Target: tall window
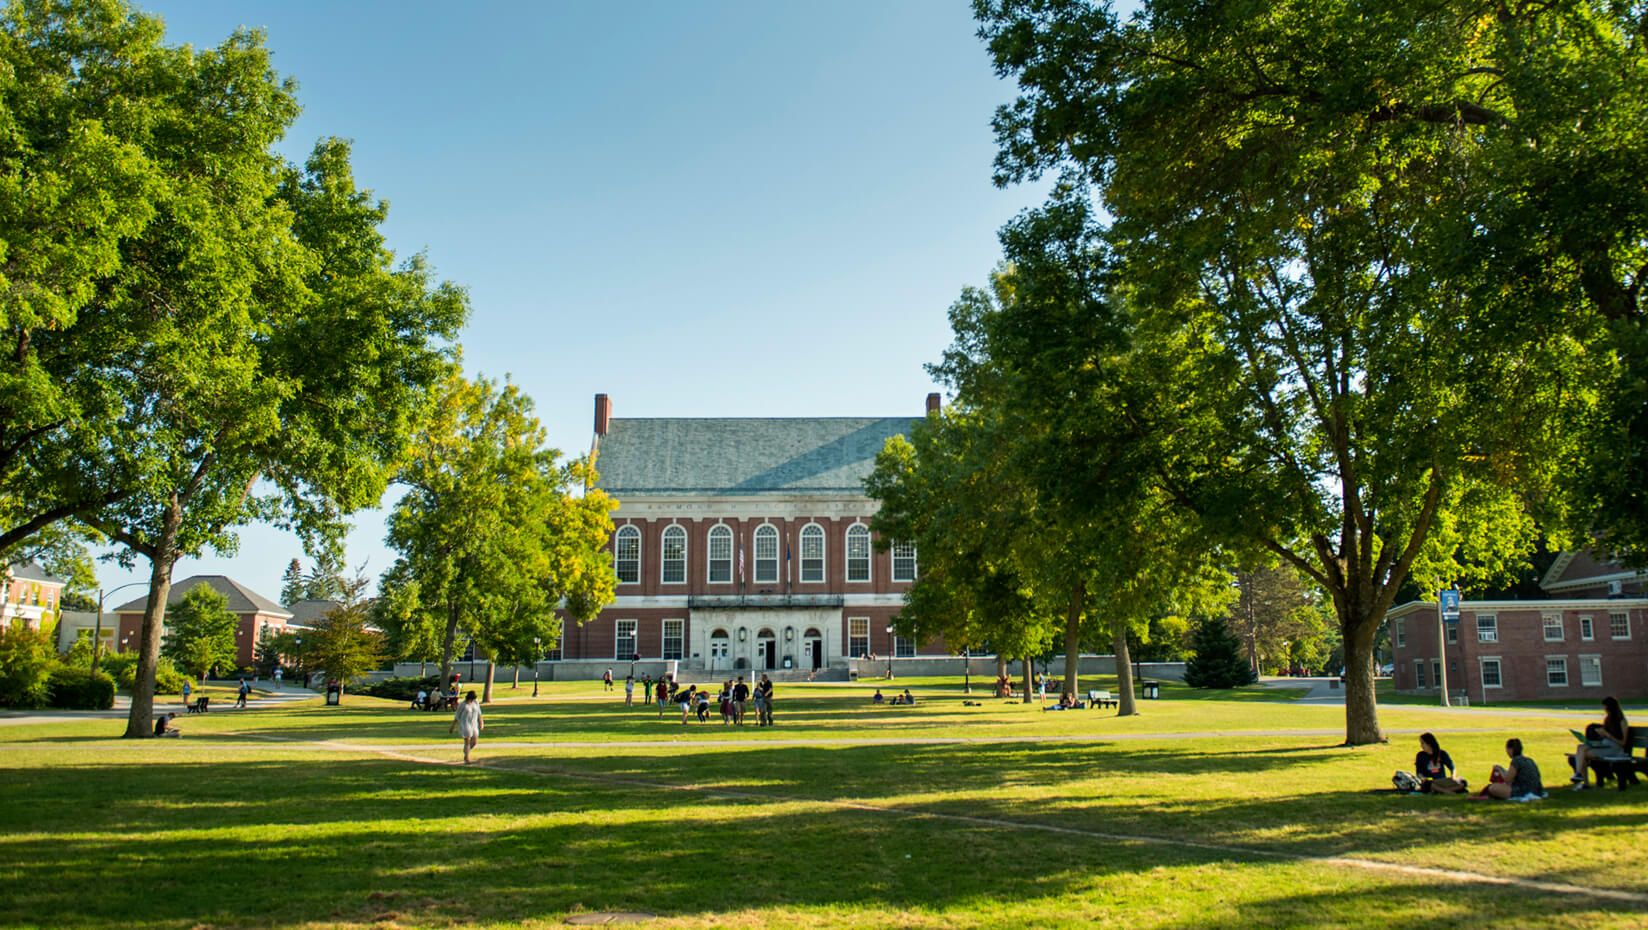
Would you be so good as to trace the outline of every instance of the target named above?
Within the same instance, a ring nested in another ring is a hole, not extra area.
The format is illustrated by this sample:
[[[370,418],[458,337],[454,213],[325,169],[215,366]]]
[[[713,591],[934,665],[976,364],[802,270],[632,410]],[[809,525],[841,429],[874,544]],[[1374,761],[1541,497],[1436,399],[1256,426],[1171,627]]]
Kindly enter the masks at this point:
[[[896,582],[912,582],[916,580],[917,568],[917,553],[914,544],[903,542],[893,544],[891,551],[892,555],[892,580]]]
[[[629,661],[637,653],[636,638],[637,621],[633,619],[619,619],[616,623],[614,658],[621,661]]]
[[[632,525],[626,525],[617,530],[614,547],[615,569],[619,583],[635,583],[639,581],[641,536],[639,529]]]
[[[1551,642],[1559,642],[1563,640],[1563,630],[1562,619],[1559,614],[1547,614],[1542,616],[1544,641]]]
[[[708,536],[708,582],[713,583],[727,583],[732,581],[732,557],[733,535],[732,530],[725,525],[718,525],[710,529]]]
[[[800,539],[801,561],[800,566],[802,582],[823,582],[825,578],[825,534],[823,528],[816,524],[809,524],[801,530]]]
[[[915,657],[915,641],[895,634],[894,639],[894,653],[896,657]]]
[[[678,660],[683,658],[683,633],[684,621],[680,619],[665,619],[663,623],[663,637],[662,658],[666,660],[674,659]]]
[[[1584,655],[1579,657],[1579,668],[1581,676],[1581,685],[1588,687],[1599,687],[1603,684],[1602,679],[1600,656],[1596,655]]]
[[[1478,614],[1476,618],[1479,642],[1497,642],[1497,619],[1495,614]]]
[[[846,581],[866,582],[871,580],[871,553],[870,532],[867,526],[861,523],[849,526],[846,536]]]
[[[1566,661],[1566,657],[1546,657],[1548,687],[1566,687],[1568,683],[1568,677]]]
[[[1592,615],[1579,615],[1581,637],[1583,641],[1590,641],[1594,639],[1594,632],[1593,619]]]
[[[849,627],[849,642],[848,655],[852,657],[863,657],[868,655],[869,649],[869,618],[856,617],[848,619]]]
[[[753,567],[754,581],[759,584],[764,583],[774,583],[778,582],[779,548],[779,535],[777,529],[768,523],[756,528],[754,536],[754,563]]]
[[[1427,687],[1426,680],[1426,668],[1424,660],[1415,660],[1416,687],[1422,689]]]
[[[1612,640],[1630,640],[1630,626],[1628,614],[1620,612],[1618,613],[1610,613],[1610,633]]]
[[[664,529],[662,536],[662,583],[683,583],[686,579],[686,565],[687,535],[685,529],[677,524]]]
[[[1394,622],[1394,636],[1397,647],[1406,647],[1405,626],[1405,621],[1397,618]]]
[[[1484,688],[1502,688],[1501,663],[1499,658],[1480,658],[1481,681]]]
[[[1446,641],[1450,644],[1458,643],[1458,623],[1446,623]]]

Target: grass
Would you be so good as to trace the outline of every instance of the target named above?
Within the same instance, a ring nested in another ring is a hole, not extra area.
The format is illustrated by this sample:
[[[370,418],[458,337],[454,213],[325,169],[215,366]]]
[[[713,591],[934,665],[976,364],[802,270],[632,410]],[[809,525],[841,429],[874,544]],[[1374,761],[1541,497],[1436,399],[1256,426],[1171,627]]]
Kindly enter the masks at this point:
[[[678,710],[625,709],[595,683],[544,683],[537,701],[499,688],[474,766],[463,768],[445,716],[408,712],[401,703],[349,696],[337,709],[307,702],[182,718],[183,741],[120,741],[121,720],[0,726],[0,927],[550,927],[581,911],[644,910],[662,927],[1034,927],[1125,923],[1129,928],[1394,926],[1630,927],[1648,923],[1648,856],[1638,838],[1648,819],[1648,790],[1566,792],[1526,805],[1388,793],[1390,771],[1411,768],[1417,731],[1432,729],[1476,785],[1511,735],[1521,735],[1551,782],[1560,782],[1574,716],[1536,709],[1454,710],[1407,706],[1381,709],[1391,744],[1343,748],[1343,709],[1292,704],[1255,690],[1226,698],[1169,685],[1134,718],[989,700],[966,708],[952,681],[898,680],[922,701],[914,707],[870,707],[875,681],[833,686],[780,685],[777,728],[681,725]],[[1513,882],[1502,885],[1371,867],[1375,863],[1454,870]],[[1523,881],[1625,890],[1633,901],[1554,892]]]

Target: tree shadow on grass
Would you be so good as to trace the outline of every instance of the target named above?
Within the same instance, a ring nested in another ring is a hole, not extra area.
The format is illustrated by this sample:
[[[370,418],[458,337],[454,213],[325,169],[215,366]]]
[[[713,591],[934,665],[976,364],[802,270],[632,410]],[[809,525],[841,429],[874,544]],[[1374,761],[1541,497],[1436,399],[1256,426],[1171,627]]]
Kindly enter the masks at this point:
[[[773,748],[654,757],[633,765],[589,765],[602,760],[511,756],[495,760],[516,770],[430,766],[390,759],[257,760],[7,768],[10,893],[0,900],[0,923],[80,927],[392,921],[405,927],[454,921],[555,920],[576,909],[635,909],[690,918],[778,908],[853,914],[955,914],[960,924],[989,924],[1016,913],[1045,925],[1081,914],[1120,920],[1136,897],[1156,901],[1155,922],[1134,919],[1133,926],[1236,926],[1241,922],[1325,928],[1388,912],[1391,880],[1347,891],[1329,866],[1296,866],[1335,900],[1312,910],[1299,881],[1263,882],[1269,860],[1193,845],[1123,843],[1104,836],[1005,829],[982,818],[1015,819],[1103,833],[1138,832],[1219,842],[1221,833],[1356,810],[1361,795],[1302,795],[1208,801],[1150,799],[1140,810],[1096,809],[1092,793],[1074,790],[1032,798],[993,795],[1006,773],[1035,764],[1034,777],[1066,775],[1071,787],[1104,783],[1081,774],[1092,762],[1072,749],[925,747]],[[1401,880],[1398,897],[1425,913],[1450,912],[1515,921],[1527,892]],[[1395,852],[1431,842],[1422,825],[1400,824],[1343,838],[1348,850]],[[1596,903],[1571,896],[1540,895],[1537,913],[1549,919],[1590,911]],[[1546,826],[1489,819],[1470,828],[1513,843]],[[786,799],[863,797],[900,808],[883,812]],[[1183,888],[1210,867],[1233,875],[1227,901],[1218,887]],[[1318,854],[1319,841],[1281,837],[1275,850]],[[924,782],[948,793],[942,800],[905,797]],[[615,772],[650,777],[657,789],[617,783]],[[565,766],[587,777],[565,778],[523,769]],[[771,794],[769,800],[717,794],[718,789]],[[1188,889],[1198,913],[1175,910]]]

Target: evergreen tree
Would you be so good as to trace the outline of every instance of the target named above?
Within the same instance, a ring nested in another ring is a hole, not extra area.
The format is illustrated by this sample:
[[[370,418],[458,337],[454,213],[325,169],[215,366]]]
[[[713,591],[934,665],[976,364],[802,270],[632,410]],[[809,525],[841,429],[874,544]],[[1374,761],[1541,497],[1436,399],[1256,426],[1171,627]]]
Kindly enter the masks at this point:
[[[282,577],[283,585],[280,598],[283,605],[290,605],[305,599],[306,583],[301,563],[298,558],[293,558]]]
[[[1195,656],[1186,664],[1185,683],[1198,688],[1231,688],[1253,683],[1255,676],[1245,656],[1241,641],[1230,629],[1223,618],[1209,618],[1198,627],[1194,641]]]

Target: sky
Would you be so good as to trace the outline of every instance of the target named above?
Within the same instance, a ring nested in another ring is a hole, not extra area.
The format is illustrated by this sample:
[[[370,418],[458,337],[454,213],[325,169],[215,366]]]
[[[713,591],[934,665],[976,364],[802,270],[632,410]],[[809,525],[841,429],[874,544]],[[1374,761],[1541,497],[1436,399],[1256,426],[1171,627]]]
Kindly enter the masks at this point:
[[[995,73],[963,0],[792,2],[352,2],[137,0],[166,22],[168,44],[216,45],[239,27],[262,30],[277,71],[296,80],[303,113],[281,145],[282,155],[300,162],[319,138],[352,139],[356,181],[391,204],[385,234],[400,257],[424,251],[439,277],[467,288],[473,311],[461,340],[468,373],[511,378],[532,397],[553,446],[572,456],[589,450],[595,393],[611,394],[615,417],[918,416],[935,384],[924,369],[950,342],[946,311],[964,286],[982,285],[999,259],[998,228],[1044,195],[1045,186],[993,187],[991,114],[1015,94]],[[295,536],[255,525],[241,530],[238,553],[183,560],[173,575],[226,574],[275,600],[288,562],[304,555]],[[392,564],[381,510],[356,515],[346,560],[374,579]],[[131,571],[107,561],[97,567],[104,588],[148,578],[142,560]],[[136,586],[109,601],[116,605],[143,594]]]

